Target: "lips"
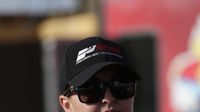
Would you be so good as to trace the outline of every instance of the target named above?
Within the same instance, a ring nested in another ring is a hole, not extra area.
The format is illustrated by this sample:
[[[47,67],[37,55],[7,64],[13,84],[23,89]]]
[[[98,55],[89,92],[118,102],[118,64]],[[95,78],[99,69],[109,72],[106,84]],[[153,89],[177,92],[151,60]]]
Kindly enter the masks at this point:
[[[111,110],[107,110],[104,112],[114,112]]]
[[[119,112],[121,111],[111,110],[107,110],[105,111],[103,112]]]
[[[107,110],[104,112],[113,112],[111,110]]]

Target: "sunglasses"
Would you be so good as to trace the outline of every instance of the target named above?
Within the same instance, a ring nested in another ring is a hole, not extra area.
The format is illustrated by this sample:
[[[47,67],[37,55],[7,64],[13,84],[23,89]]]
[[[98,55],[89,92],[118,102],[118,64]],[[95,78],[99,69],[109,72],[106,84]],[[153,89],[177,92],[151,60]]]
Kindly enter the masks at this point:
[[[71,86],[66,90],[64,94],[65,96],[69,96],[73,94],[74,92],[77,93],[78,97],[80,101],[80,102],[85,103],[96,103],[102,100],[103,99],[107,88],[109,88],[112,94],[115,98],[119,100],[124,100],[133,97],[135,93],[136,83],[136,81],[123,81],[113,80],[109,82],[104,82],[97,80],[99,81],[95,80],[97,81],[88,82],[84,84],[85,85],[79,87]]]

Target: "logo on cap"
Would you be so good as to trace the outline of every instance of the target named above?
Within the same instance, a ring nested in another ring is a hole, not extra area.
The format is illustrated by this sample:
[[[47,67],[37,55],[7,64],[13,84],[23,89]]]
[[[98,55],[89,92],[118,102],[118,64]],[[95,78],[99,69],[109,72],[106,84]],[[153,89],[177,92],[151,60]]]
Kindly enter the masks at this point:
[[[82,50],[78,52],[77,61],[76,59],[76,64],[77,64],[83,61],[84,60],[86,60],[86,55],[94,51],[96,47],[96,45],[93,45],[89,47]]]
[[[108,55],[117,57],[123,59],[123,56],[119,55],[121,54],[121,50],[118,48],[106,45],[100,44],[96,44],[98,45],[93,45],[87,48],[85,48],[79,51],[78,54],[76,61],[76,64],[78,64],[92,57],[99,55]],[[96,49],[97,52],[93,53]]]

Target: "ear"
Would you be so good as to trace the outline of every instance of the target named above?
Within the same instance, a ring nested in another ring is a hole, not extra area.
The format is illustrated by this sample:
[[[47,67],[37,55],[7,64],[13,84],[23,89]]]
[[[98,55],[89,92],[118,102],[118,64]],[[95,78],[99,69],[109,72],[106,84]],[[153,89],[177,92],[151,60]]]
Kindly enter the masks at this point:
[[[59,99],[60,104],[65,112],[72,112],[71,106],[69,102],[69,100],[66,96],[62,95],[61,96],[60,94]]]

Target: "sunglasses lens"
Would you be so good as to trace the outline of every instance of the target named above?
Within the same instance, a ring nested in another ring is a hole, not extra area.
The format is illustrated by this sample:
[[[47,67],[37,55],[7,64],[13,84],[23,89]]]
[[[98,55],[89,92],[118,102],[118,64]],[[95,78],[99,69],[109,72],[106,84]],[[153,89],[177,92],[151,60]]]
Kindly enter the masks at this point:
[[[101,101],[104,96],[105,92],[105,85],[102,83],[97,82],[95,83],[91,83],[78,88],[78,91],[77,91],[79,99],[82,103],[96,103],[100,101]],[[130,98],[134,96],[135,92],[135,82],[133,81],[126,82],[120,81],[113,81],[109,87],[111,91],[113,96],[117,99],[121,99],[121,100]]]
[[[100,101],[101,100],[104,93],[104,92],[103,88],[98,87],[100,86],[94,85],[89,87],[79,88],[79,89],[78,93],[79,99],[82,103],[95,103]]]
[[[135,93],[135,82],[129,82],[123,83],[125,82],[114,81],[111,88],[111,91],[114,97],[118,99],[127,99],[133,97]]]

